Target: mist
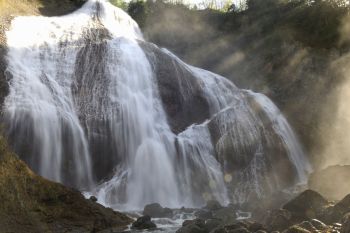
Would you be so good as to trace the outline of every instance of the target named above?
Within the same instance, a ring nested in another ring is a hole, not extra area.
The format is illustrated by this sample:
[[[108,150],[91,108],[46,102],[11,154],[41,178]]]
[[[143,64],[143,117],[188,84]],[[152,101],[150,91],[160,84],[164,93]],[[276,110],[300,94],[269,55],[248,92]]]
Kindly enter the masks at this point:
[[[341,77],[341,82],[334,88],[332,97],[328,103],[329,109],[334,111],[325,111],[324,116],[323,124],[327,126],[324,131],[321,137],[322,145],[319,149],[318,153],[320,153],[322,159],[320,165],[323,168],[332,165],[350,165],[350,108],[349,104],[350,94],[350,52],[346,52],[338,56],[330,65],[330,69],[340,77]],[[350,17],[346,16],[342,21],[342,24],[340,28],[341,37],[339,42],[341,46],[348,44],[350,41]],[[325,122],[332,122],[328,123]]]
[[[140,8],[129,8],[129,13],[141,24],[145,37],[150,41],[170,50],[190,64],[201,67],[220,74],[232,80],[238,87],[252,90],[266,94],[277,104],[294,128],[316,170],[332,164],[350,164],[350,157],[347,152],[350,148],[350,144],[347,140],[350,114],[347,107],[348,91],[350,87],[348,65],[349,58],[348,49],[350,30],[348,8],[344,7],[331,5],[331,1],[327,2],[309,3],[302,1],[285,2],[281,1],[267,1],[251,8],[246,10],[225,12],[211,9],[199,10],[191,10],[180,4],[173,5],[158,1],[154,3],[148,2],[144,5],[144,14],[140,14]]]

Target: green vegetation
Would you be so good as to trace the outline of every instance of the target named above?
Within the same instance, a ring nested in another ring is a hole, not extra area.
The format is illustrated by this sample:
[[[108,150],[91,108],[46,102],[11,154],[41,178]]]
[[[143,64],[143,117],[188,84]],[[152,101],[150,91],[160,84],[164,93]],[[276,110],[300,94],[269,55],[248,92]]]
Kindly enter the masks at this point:
[[[128,7],[128,3],[122,0],[110,0],[111,3],[116,6],[126,11],[127,11]]]

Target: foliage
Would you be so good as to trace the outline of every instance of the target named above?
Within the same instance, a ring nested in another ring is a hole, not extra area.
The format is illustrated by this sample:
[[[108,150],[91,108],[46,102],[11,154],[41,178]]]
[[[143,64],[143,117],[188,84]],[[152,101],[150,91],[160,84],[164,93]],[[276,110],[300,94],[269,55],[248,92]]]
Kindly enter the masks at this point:
[[[148,14],[148,4],[152,3],[151,2],[151,1],[146,2],[142,0],[136,0],[130,2],[129,5],[127,9],[128,14],[138,23],[140,27],[144,27],[145,26]]]
[[[123,0],[110,0],[111,3],[116,6],[124,10],[125,11],[127,11],[128,7],[129,4],[125,1]]]

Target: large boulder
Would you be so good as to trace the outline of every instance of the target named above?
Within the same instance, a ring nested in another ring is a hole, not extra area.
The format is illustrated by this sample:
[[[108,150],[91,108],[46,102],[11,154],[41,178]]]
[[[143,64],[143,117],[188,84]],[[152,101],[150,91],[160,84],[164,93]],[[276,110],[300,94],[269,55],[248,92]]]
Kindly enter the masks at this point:
[[[350,176],[350,166],[348,165],[343,166],[337,165],[335,166],[330,166],[324,169],[313,172],[309,177],[308,184],[309,188],[318,192],[322,195],[331,200],[340,200],[345,196],[350,193],[350,183],[347,181]]]
[[[1,201],[0,208],[0,226],[1,232],[24,232],[28,233],[45,232],[96,232],[108,229],[116,228],[120,229],[125,228],[133,221],[125,215],[104,207],[94,201],[85,199],[83,195],[77,191],[57,183],[51,182],[35,174],[27,167],[25,163],[18,159],[16,155],[9,150],[4,139],[0,135],[0,197]]]
[[[134,229],[140,230],[147,229],[157,228],[156,224],[151,221],[151,217],[149,216],[141,216],[143,217],[139,217],[132,225],[131,228]]]
[[[144,207],[143,214],[155,218],[170,218],[173,216],[173,212],[171,209],[162,207],[159,203],[153,203],[148,205],[147,205]]]
[[[325,216],[325,220],[328,224],[336,222],[340,222],[344,215],[350,212],[350,194],[349,194],[340,201],[333,206],[329,207],[326,212]]]
[[[193,220],[185,220],[182,225],[184,227],[190,225],[196,225],[202,228],[206,227],[205,226],[205,221],[201,219],[195,219]]]
[[[293,217],[296,221],[301,221],[316,218],[325,210],[328,204],[328,201],[322,196],[318,193],[312,190],[307,190],[303,192],[298,196],[287,203],[282,208],[291,212]]]
[[[287,210],[281,209],[277,209],[279,210],[275,210],[269,211],[264,221],[264,223],[269,231],[281,231],[285,229],[286,229],[292,225],[293,225],[292,216],[292,214]]]
[[[208,233],[208,231],[205,224],[205,221],[201,219],[194,219],[196,220],[192,220],[184,221],[184,222],[181,228],[176,231],[176,233]]]
[[[199,210],[194,213],[196,217],[200,219],[204,219],[204,220],[213,218],[213,214],[212,211],[202,209],[200,210]]]
[[[205,208],[206,209],[213,211],[223,208],[221,204],[218,201],[214,200],[209,200],[206,205]]]

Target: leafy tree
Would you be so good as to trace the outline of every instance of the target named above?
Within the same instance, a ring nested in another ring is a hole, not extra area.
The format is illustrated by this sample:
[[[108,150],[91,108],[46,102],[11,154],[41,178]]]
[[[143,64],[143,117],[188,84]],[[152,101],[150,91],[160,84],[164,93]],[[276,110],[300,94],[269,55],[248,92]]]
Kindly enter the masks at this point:
[[[111,3],[116,6],[124,10],[125,11],[129,10],[128,9],[128,3],[126,1],[122,0],[110,0]]]
[[[141,28],[144,26],[145,26],[148,14],[148,7],[146,2],[142,0],[137,0],[135,1],[131,1],[128,6],[127,11],[130,16],[137,22]]]

